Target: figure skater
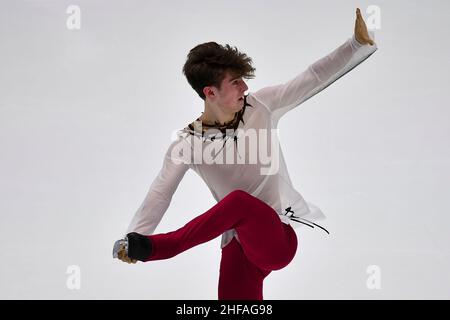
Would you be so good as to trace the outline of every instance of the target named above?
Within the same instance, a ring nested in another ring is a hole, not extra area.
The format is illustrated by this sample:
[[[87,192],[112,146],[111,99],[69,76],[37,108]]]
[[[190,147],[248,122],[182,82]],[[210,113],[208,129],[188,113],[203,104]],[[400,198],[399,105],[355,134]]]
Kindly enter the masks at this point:
[[[286,83],[263,88],[255,92],[246,94],[248,87],[243,79],[253,78],[255,69],[252,65],[252,59],[229,45],[222,46],[214,42],[200,44],[190,50],[182,71],[192,87],[204,102],[204,111],[200,117],[179,131],[167,150],[161,170],[153,182],[142,204],[135,214],[124,238],[115,242],[113,256],[127,263],[145,262],[171,258],[193,247],[211,240],[221,235],[221,258],[218,285],[218,300],[263,300],[263,281],[271,271],[282,269],[290,263],[296,254],[298,242],[294,228],[302,226],[316,229],[326,234],[327,230],[315,222],[325,217],[319,208],[308,202],[296,191],[291,182],[281,148],[276,144],[277,136],[273,134],[282,116],[319,92],[351,70],[375,52],[378,48],[369,35],[359,9],[357,7],[354,34],[332,52],[310,65],[302,72]],[[184,175],[189,168],[195,171],[204,181],[217,201],[215,205],[177,230],[166,233],[153,234],[169,205],[172,197]],[[254,160],[264,146],[262,140],[271,146],[270,165],[261,159]],[[246,148],[245,139],[250,137],[251,148]],[[252,130],[257,134],[247,135]]]

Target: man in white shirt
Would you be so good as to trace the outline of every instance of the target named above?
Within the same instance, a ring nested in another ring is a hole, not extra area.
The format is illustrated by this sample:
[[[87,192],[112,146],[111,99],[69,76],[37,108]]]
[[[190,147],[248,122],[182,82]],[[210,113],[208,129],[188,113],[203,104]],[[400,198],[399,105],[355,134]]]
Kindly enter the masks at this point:
[[[295,78],[285,84],[261,89],[254,93],[243,94],[249,89],[242,78],[252,78],[255,70],[251,65],[251,58],[229,46],[221,46],[214,42],[202,43],[191,50],[183,70],[191,86],[204,101],[205,107],[203,114],[183,130],[178,140],[172,143],[165,156],[163,167],[129,226],[126,238],[117,241],[114,247],[114,256],[127,263],[167,259],[200,244],[222,235],[222,254],[219,283],[219,299],[263,299],[263,280],[271,271],[283,268],[294,258],[297,248],[297,237],[294,228],[299,225],[326,230],[313,221],[324,217],[318,208],[304,200],[292,185],[281,153],[280,171],[266,175],[260,174],[261,164],[200,164],[189,161],[184,153],[192,147],[190,138],[200,137],[203,143],[202,148],[224,144],[220,151],[227,152],[234,150],[234,146],[226,143],[229,137],[225,132],[241,129],[275,129],[280,117],[322,90],[369,57],[377,48],[370,36],[358,8],[353,37],[331,53],[313,64]],[[180,229],[168,233],[152,234],[170,204],[171,198],[187,169],[192,169],[201,176],[218,202],[209,210],[193,219]],[[213,129],[224,135],[210,135],[206,129]],[[233,135],[233,141],[237,143],[238,136]],[[183,148],[183,160],[179,157]]]

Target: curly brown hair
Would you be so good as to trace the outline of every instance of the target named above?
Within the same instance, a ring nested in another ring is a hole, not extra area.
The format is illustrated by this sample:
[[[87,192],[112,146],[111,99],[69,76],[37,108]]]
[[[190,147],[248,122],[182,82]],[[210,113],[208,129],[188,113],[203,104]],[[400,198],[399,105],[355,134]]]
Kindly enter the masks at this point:
[[[254,73],[256,69],[252,67],[252,59],[245,54],[240,52],[236,47],[231,47],[228,43],[224,46],[214,42],[207,42],[198,45],[191,49],[187,57],[187,59],[183,67],[183,73],[191,86],[204,101],[206,97],[203,92],[203,88],[207,86],[214,86],[221,90],[221,83],[225,77],[228,71],[235,77],[242,77],[248,79],[254,78]]]

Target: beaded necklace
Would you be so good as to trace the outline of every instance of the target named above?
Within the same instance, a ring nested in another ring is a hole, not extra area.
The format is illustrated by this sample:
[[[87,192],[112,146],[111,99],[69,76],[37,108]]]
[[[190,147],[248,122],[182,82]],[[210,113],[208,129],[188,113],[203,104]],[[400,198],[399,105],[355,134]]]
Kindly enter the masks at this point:
[[[213,135],[210,137],[205,137],[205,132],[210,129],[215,129],[219,130],[222,134],[222,138],[224,139],[224,147],[227,140],[224,138],[229,137],[227,134],[227,130],[233,130],[233,138],[237,147],[237,138],[238,138],[235,134],[235,132],[238,127],[240,122],[244,124],[243,116],[245,112],[247,106],[254,107],[247,102],[247,94],[244,97],[244,105],[242,109],[234,114],[234,118],[226,123],[222,124],[216,121],[214,124],[209,124],[203,123],[198,117],[195,122],[188,125],[189,130],[188,131],[190,134],[195,135],[202,136],[205,140],[209,139],[210,141],[214,141],[217,135]],[[201,126],[202,131],[200,135],[199,131],[199,126]]]

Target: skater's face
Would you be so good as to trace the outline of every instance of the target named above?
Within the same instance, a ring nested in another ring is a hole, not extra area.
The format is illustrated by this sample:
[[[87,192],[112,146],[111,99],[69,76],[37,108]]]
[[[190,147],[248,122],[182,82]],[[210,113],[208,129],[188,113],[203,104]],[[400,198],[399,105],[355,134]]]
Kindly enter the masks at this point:
[[[221,88],[219,89],[213,86],[209,87],[211,91],[206,95],[212,103],[220,108],[224,111],[228,113],[232,113],[240,111],[244,105],[244,101],[243,97],[245,92],[248,88],[242,77],[236,76],[227,71],[225,76],[221,83]]]

